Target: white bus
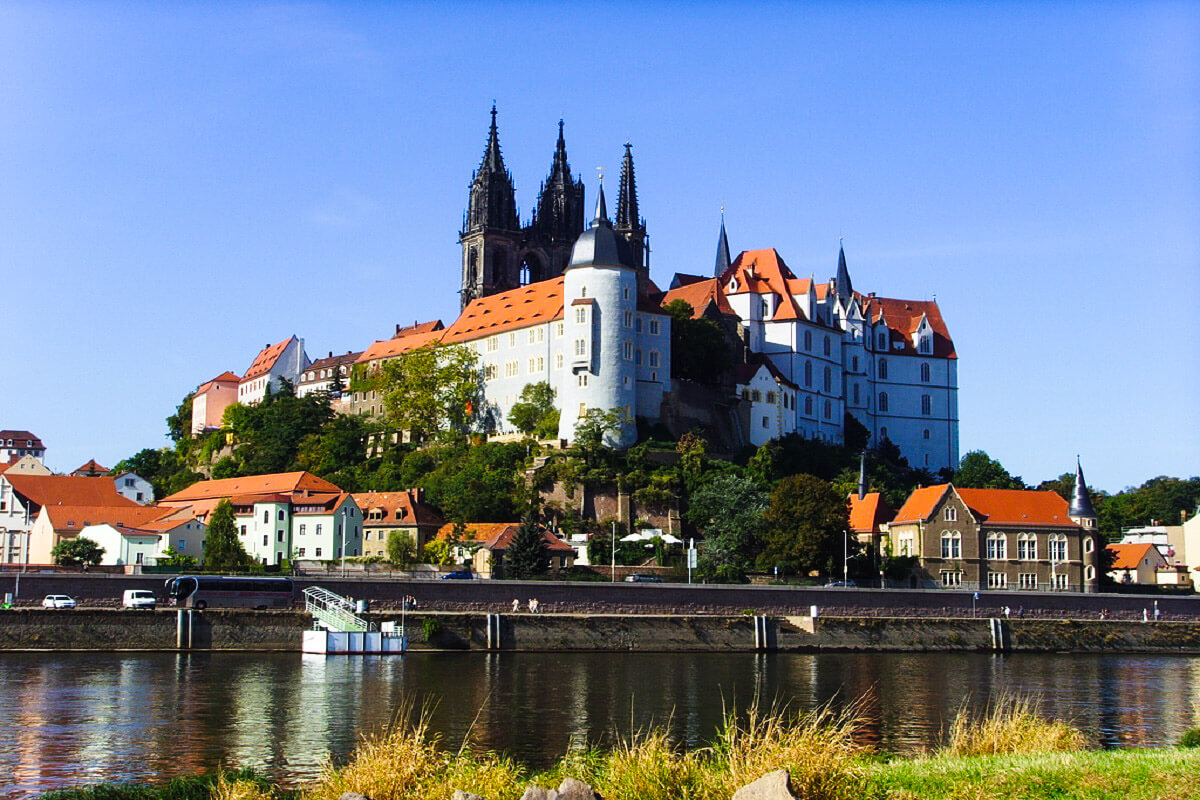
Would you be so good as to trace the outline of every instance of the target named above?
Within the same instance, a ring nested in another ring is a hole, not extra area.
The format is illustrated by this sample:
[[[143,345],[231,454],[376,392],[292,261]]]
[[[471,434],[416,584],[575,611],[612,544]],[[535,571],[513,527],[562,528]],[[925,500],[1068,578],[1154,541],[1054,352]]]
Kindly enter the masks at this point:
[[[201,610],[210,607],[245,607],[258,609],[291,607],[293,597],[293,583],[289,578],[248,576],[185,575],[166,580],[166,593],[173,606]]]

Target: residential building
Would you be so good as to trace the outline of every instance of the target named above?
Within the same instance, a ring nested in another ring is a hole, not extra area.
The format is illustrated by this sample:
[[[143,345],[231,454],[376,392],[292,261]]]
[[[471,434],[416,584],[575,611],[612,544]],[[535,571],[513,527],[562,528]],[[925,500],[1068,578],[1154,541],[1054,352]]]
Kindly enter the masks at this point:
[[[424,489],[411,489],[397,492],[369,492],[352,494],[355,502],[363,514],[363,556],[387,557],[387,539],[392,531],[407,533],[411,535],[419,554],[426,543],[433,539],[445,521],[433,507],[424,502]]]
[[[118,493],[127,498],[141,505],[146,505],[154,501],[154,488],[150,482],[134,473],[130,472],[122,472],[113,478]]]
[[[315,360],[304,370],[296,384],[295,390],[298,397],[302,397],[319,392],[330,394],[331,399],[340,399],[350,383],[352,367],[361,353],[349,351],[345,354],[336,356],[330,351],[327,357]],[[336,389],[335,374],[340,382],[341,389]]]
[[[1200,591],[1200,507],[1198,507],[1182,525],[1184,542],[1183,551],[1183,560],[1189,567],[1189,573],[1195,590]]]
[[[16,430],[6,429],[0,431],[0,463],[9,463],[25,455],[29,455],[40,461],[44,461],[45,448],[40,438],[26,430]]]
[[[192,405],[191,434],[196,436],[207,431],[219,429],[222,425],[223,417],[226,408],[238,401],[241,378],[232,372],[226,371],[212,379],[201,384],[193,394]]]
[[[111,470],[107,467],[101,465],[94,459],[90,459],[69,474],[76,477],[98,477],[108,475]]]
[[[205,526],[189,509],[147,507],[132,515],[123,510],[73,510],[70,517],[86,518],[88,522],[77,535],[91,539],[105,550],[101,565],[130,566],[154,564],[169,547],[179,554],[192,556],[198,560],[202,557]],[[48,509],[51,518],[64,519],[64,515],[56,513],[57,509]],[[60,531],[56,526],[56,531],[65,534],[67,539],[75,533],[69,529]]]
[[[469,558],[472,571],[480,578],[504,578],[504,556],[521,523],[508,523],[467,523],[463,526],[464,542],[470,546],[457,549],[456,556],[464,560]],[[575,548],[555,536],[548,530],[542,528],[542,535],[550,561],[550,571],[556,571],[574,565],[576,553]],[[446,523],[437,533],[437,538],[449,540],[455,535],[455,523]]]
[[[285,559],[332,559],[362,555],[362,516],[352,496],[333,484],[306,472],[293,472],[199,482],[160,501],[160,507],[189,508],[207,524],[208,516],[220,501],[229,500],[233,507],[239,539],[249,555],[264,565],[279,565]]]
[[[0,563],[51,564],[50,551],[57,542],[53,526],[42,525],[41,535],[34,531],[40,512],[47,506],[70,508],[137,508],[137,504],[117,493],[113,480],[108,477],[82,477],[24,473],[18,474],[11,468],[0,475]],[[64,525],[64,535],[82,528]]]
[[[767,356],[752,354],[747,363],[735,366],[735,381],[748,418],[743,425],[749,436],[749,443],[756,447],[796,431],[796,416],[795,407],[799,388],[782,373]]]
[[[151,507],[144,507],[131,503],[125,506],[98,506],[63,503],[43,506],[35,519],[30,540],[30,564],[49,564],[53,562],[53,550],[60,542],[77,538],[89,529],[99,533],[99,527],[108,526],[121,533],[133,536],[132,543],[107,540],[111,548],[106,553],[103,563],[110,564],[143,562],[119,560],[125,557],[132,558],[135,552],[138,558],[153,556],[157,551],[158,535],[148,532],[134,533],[144,524],[165,514],[163,510]]]
[[[909,581],[912,588],[958,588],[970,590],[998,590],[1095,591],[1098,583],[1096,565],[1097,536],[1072,518],[1069,504],[1054,492],[992,489],[958,489],[949,483],[914,490],[887,528],[892,553],[919,557],[919,565]]]
[[[440,319],[402,328],[398,326],[395,335],[389,339],[376,341],[359,354],[352,369],[365,376],[370,376],[379,370],[383,363],[412,350],[438,343],[444,334],[444,327]],[[363,414],[380,419],[385,413],[382,397],[376,388],[357,387],[348,381],[347,391],[343,391],[341,401],[336,408],[343,413]]]
[[[1168,566],[1167,561],[1157,547],[1151,542],[1107,545],[1107,549],[1112,555],[1112,567],[1107,574],[1114,581],[1121,584],[1158,585],[1158,572]]]
[[[238,386],[237,402],[246,405],[258,404],[269,392],[274,393],[279,391],[282,381],[286,380],[294,386],[302,373],[309,366],[310,361],[304,350],[304,341],[293,335],[284,341],[271,345],[266,345],[257,355],[243,376]]]
[[[52,471],[41,461],[35,457],[27,454],[18,458],[14,461],[6,463],[0,463],[0,473],[9,472],[12,474],[52,475]]]

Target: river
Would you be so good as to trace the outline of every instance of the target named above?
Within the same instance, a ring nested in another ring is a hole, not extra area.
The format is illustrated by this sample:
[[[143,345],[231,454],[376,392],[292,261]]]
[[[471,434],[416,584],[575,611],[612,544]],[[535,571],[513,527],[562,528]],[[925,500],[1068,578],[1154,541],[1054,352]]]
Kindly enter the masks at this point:
[[[432,708],[432,728],[455,748],[469,732],[477,747],[506,752],[533,766],[546,766],[573,745],[604,744],[651,726],[667,726],[678,740],[697,747],[709,740],[727,707],[744,707],[754,700],[789,703],[799,709],[858,701],[865,721],[860,740],[891,752],[914,753],[937,745],[944,726],[962,704],[981,705],[1001,690],[1036,695],[1048,715],[1074,721],[1098,747],[1150,746],[1173,743],[1186,728],[1200,726],[1200,656],[995,655],[952,653],[774,654],[421,653],[404,657],[323,657],[294,654],[0,653],[0,703],[6,712],[6,731],[0,738],[0,779],[11,784],[0,796],[20,799],[53,788],[106,781],[153,780],[213,769],[217,764],[251,766],[292,785],[315,777],[324,759],[344,760],[360,737],[387,725],[406,702]]]

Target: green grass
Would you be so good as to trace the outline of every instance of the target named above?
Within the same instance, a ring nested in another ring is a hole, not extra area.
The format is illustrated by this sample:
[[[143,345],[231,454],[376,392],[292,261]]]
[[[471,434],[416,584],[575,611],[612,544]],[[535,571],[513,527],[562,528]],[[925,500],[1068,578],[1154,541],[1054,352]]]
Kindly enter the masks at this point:
[[[164,784],[105,783],[81,788],[57,790],[42,794],[42,800],[211,800],[220,785],[236,784],[253,788],[263,794],[271,793],[273,797],[285,798],[287,793],[272,790],[270,783],[250,769],[238,769],[203,775],[178,777]]]
[[[1036,754],[963,757],[940,756],[918,759],[901,759],[868,765],[863,797],[885,800],[1072,800],[1186,800],[1200,797],[1200,752],[1173,748],[1148,750],[1052,752]]]

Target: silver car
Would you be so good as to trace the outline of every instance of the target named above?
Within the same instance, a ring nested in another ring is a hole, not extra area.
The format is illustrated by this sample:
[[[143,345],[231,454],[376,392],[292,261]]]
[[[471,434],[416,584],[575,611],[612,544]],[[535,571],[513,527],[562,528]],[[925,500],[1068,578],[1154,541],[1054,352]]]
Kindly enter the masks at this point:
[[[76,600],[69,596],[65,595],[46,595],[42,602],[43,608],[51,608],[55,609],[68,608],[72,609],[77,607]]]

